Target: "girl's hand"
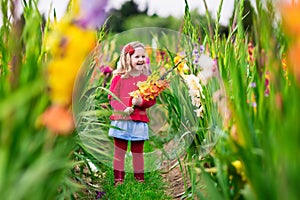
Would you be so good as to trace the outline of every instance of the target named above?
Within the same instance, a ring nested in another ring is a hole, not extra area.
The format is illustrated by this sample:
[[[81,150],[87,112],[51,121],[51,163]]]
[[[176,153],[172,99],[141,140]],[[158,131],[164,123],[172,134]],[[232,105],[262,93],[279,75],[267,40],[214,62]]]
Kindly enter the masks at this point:
[[[127,107],[124,111],[124,113],[127,115],[129,115],[135,110],[131,107]]]
[[[138,97],[136,97],[132,99],[132,105],[136,105],[137,106],[141,105],[143,100],[142,99],[140,96]]]

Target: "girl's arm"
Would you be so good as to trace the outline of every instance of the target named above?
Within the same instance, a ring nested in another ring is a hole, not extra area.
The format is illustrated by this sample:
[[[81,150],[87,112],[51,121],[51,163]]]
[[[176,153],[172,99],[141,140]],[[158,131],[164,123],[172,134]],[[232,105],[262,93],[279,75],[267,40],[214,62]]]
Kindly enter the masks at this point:
[[[135,105],[138,107],[144,108],[148,108],[152,106],[156,103],[156,98],[153,100],[148,100],[142,99],[142,101],[140,105]],[[132,102],[132,98],[131,96],[130,102]]]
[[[140,106],[144,108],[148,108],[152,106],[156,103],[156,98],[152,100],[147,100],[143,99],[142,104]]]
[[[111,83],[110,88],[109,90],[119,98],[119,89],[120,85],[119,82],[121,77],[122,76],[118,75],[113,78]],[[118,110],[123,110],[127,107],[118,99],[116,99],[110,94],[108,94],[108,98],[110,101],[110,105],[111,105],[113,109]]]

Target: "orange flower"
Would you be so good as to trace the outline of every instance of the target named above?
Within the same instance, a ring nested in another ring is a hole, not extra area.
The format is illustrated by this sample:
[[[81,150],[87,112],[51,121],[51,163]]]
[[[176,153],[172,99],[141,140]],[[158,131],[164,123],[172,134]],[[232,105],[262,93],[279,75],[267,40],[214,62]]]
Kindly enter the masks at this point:
[[[165,51],[158,49],[156,51],[156,62],[158,63],[163,62],[167,60],[166,53]]]
[[[295,74],[296,81],[300,86],[300,66],[299,68],[300,60],[299,56],[300,46],[300,36],[299,38],[300,32],[300,6],[298,2],[294,3],[283,3],[280,5],[284,30],[285,30],[287,34],[291,37],[291,45],[288,51],[287,57],[288,61],[288,65],[293,73]]]
[[[289,65],[288,65],[291,69],[291,71],[293,71],[295,76],[298,83],[299,85],[300,83],[300,59],[299,55],[300,49],[300,37],[290,48],[288,52],[288,57]]]
[[[300,34],[300,7],[299,3],[295,3],[293,4],[285,2],[280,5],[280,9],[282,16],[283,21],[283,25],[287,33],[291,34],[296,36]]]
[[[248,60],[252,65],[254,61],[254,46],[252,42],[249,42],[248,45]]]
[[[281,62],[283,70],[286,72],[287,72],[287,66],[286,55],[283,55],[282,58]]]
[[[48,128],[52,133],[56,134],[67,135],[71,133],[74,129],[75,125],[74,124],[72,113],[64,107],[57,105],[52,105],[43,113],[40,119],[42,124]]]
[[[152,47],[148,45],[147,45],[145,49],[147,53],[147,55],[151,57],[152,55]]]
[[[137,87],[138,85],[138,90],[135,91],[130,93],[130,96],[134,97],[141,96],[143,99],[148,100],[152,100],[156,98],[159,94],[169,86],[169,82],[166,80],[153,80],[153,76],[149,76],[147,80],[143,82],[138,82]]]

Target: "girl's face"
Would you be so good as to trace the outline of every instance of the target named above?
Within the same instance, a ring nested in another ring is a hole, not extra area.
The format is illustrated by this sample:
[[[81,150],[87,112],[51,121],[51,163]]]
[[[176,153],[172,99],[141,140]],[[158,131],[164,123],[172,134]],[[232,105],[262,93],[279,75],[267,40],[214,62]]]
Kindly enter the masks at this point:
[[[131,64],[134,70],[140,71],[144,69],[146,64],[146,55],[145,50],[141,47],[137,47],[139,48],[135,48],[135,50],[134,54],[131,55]]]

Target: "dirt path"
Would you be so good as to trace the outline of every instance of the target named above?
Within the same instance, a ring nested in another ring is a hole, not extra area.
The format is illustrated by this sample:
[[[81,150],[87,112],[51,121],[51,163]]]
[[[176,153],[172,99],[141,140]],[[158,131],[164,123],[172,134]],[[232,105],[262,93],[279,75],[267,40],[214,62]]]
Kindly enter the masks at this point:
[[[175,160],[167,164],[161,168],[163,178],[166,183],[168,183],[167,189],[166,193],[171,196],[172,196],[173,199],[185,199],[187,198],[182,198],[185,194],[185,181],[188,188],[191,184],[190,183],[186,172],[183,174],[180,168],[180,165],[177,160]]]

